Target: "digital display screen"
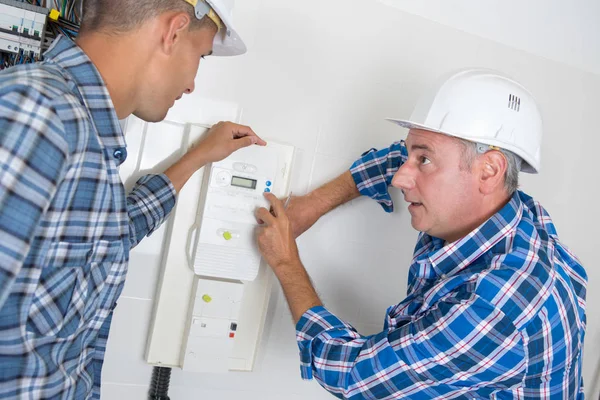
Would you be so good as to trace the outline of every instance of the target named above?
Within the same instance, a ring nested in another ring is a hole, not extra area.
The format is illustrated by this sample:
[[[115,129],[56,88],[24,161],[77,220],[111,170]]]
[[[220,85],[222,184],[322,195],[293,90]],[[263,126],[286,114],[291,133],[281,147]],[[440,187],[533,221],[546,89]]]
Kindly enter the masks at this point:
[[[257,180],[256,180],[235,176],[232,177],[231,185],[233,186],[245,188],[250,189],[256,189],[257,185]]]

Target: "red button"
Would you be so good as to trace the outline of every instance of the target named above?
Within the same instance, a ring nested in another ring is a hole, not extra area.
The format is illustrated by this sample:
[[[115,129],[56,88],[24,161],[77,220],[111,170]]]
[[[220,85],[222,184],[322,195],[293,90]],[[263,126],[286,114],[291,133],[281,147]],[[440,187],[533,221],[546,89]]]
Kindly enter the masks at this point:
[[[231,332],[229,335],[229,338],[234,338],[235,334],[236,333]]]

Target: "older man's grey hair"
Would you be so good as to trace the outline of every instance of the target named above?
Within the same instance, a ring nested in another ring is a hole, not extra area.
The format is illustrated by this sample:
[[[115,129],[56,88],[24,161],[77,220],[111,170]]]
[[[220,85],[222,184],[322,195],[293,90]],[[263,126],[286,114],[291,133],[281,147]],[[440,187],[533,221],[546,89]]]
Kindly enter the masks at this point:
[[[507,161],[507,169],[505,173],[504,182],[505,188],[509,195],[511,195],[518,190],[519,184],[519,173],[523,162],[522,158],[509,150],[499,149],[499,150],[505,157]],[[463,145],[463,162],[460,168],[467,170],[471,169],[474,161],[480,154],[477,147],[477,143],[457,138],[457,140]]]

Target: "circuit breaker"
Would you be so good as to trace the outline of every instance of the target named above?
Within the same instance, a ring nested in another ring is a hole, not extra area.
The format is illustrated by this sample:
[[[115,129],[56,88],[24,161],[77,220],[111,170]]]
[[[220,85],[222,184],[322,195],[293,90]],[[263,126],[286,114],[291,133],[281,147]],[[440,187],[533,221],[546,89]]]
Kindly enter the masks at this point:
[[[182,352],[182,360],[181,364],[184,371],[199,372],[227,372],[234,345],[235,339],[238,329],[240,308],[243,296],[244,286],[240,281],[235,282],[222,280],[196,278],[190,307],[190,315]]]
[[[49,10],[45,8],[30,4],[13,0],[0,0],[0,51],[15,53],[23,52],[23,54],[33,57],[39,57],[42,52],[46,27],[46,23]]]

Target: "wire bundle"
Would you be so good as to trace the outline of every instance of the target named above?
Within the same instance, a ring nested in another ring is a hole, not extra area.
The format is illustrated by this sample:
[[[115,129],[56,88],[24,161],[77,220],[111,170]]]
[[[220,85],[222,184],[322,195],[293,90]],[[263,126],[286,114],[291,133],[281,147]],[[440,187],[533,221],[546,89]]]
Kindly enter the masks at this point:
[[[42,45],[42,50],[46,50],[52,42],[58,35],[62,34],[72,39],[78,35],[80,27],[81,17],[83,13],[83,0],[21,0],[22,2],[50,9],[54,9],[60,12],[60,16],[55,20],[48,18],[46,28],[45,37],[45,41]],[[0,70],[16,65],[30,63],[40,61],[42,57],[33,57],[21,51],[17,54],[11,53],[0,52]]]
[[[77,36],[83,12],[83,0],[52,0],[52,2],[48,0],[28,0],[31,1],[39,1],[44,3],[53,3],[50,6],[42,5],[47,8],[53,8],[60,11],[60,16],[56,21],[51,19],[48,20],[49,22],[46,36],[52,39],[61,34],[73,38]]]

